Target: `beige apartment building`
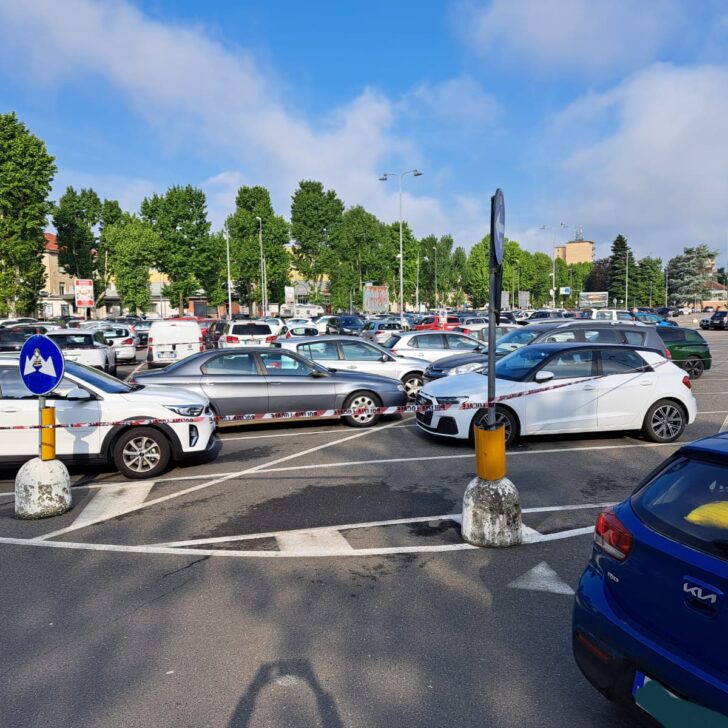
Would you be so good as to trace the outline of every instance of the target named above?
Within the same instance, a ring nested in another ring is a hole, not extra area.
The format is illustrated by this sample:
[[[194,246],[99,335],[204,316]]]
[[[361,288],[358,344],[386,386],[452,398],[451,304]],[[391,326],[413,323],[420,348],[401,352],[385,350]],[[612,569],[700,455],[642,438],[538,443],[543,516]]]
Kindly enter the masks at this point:
[[[589,262],[593,262],[594,256],[595,243],[587,240],[579,239],[570,241],[563,245],[555,247],[555,257],[565,261],[567,265]]]

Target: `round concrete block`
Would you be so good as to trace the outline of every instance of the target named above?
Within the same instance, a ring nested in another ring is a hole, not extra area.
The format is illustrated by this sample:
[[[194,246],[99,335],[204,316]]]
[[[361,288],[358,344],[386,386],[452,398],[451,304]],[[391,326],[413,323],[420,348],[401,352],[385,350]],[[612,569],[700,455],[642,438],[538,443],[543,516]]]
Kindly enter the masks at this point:
[[[478,546],[505,547],[521,543],[521,528],[522,522],[519,495],[515,486],[507,477],[494,481],[490,481],[475,477],[467,486],[463,499],[462,528],[462,536],[465,541]]]
[[[70,485],[70,477],[66,466],[58,460],[43,461],[39,458],[34,458],[23,465],[16,476],[15,487],[15,517],[23,519],[39,519],[62,514],[69,510],[72,504]]]

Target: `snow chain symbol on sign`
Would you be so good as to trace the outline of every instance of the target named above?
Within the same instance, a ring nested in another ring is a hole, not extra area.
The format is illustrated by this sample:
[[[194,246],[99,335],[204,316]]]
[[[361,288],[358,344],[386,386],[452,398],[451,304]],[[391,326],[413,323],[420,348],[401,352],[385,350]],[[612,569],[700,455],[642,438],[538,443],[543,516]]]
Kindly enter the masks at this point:
[[[219,423],[226,423],[298,419],[312,419],[324,417],[334,417],[353,416],[366,414],[379,415],[410,414],[459,410],[475,410],[486,409],[498,403],[536,394],[547,392],[603,378],[610,375],[598,375],[560,384],[555,384],[503,395],[496,397],[491,404],[487,402],[465,402],[457,404],[414,404],[385,407],[295,411],[264,413],[247,413],[235,415],[202,415],[194,417],[161,418],[146,418],[133,420],[68,423],[49,425],[36,425],[0,426],[0,431],[9,431],[60,428],[66,429],[96,427],[110,427],[120,425],[141,426],[203,422],[213,420]],[[668,362],[664,361],[649,367],[652,370]]]

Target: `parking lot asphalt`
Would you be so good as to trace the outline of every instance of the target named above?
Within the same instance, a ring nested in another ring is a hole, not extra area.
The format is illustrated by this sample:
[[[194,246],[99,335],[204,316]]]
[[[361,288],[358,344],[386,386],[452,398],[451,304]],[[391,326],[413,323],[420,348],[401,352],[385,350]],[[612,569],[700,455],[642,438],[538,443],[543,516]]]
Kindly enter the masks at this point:
[[[634,717],[603,699],[581,676],[570,655],[570,617],[573,591],[590,552],[591,528],[602,505],[622,500],[650,470],[679,446],[651,444],[634,434],[528,438],[508,454],[508,475],[519,488],[530,542],[505,550],[479,550],[461,542],[458,521],[463,491],[475,471],[471,445],[435,439],[417,430],[411,417],[395,417],[367,430],[350,429],[336,421],[260,424],[224,429],[220,453],[213,462],[176,467],[155,482],[127,482],[111,469],[73,469],[74,510],[48,521],[24,522],[13,519],[13,472],[0,472],[0,592],[7,614],[0,648],[0,725],[7,726],[409,726],[461,724],[467,726],[634,725]],[[707,332],[715,367],[693,384],[700,415],[680,439],[686,442],[728,427],[728,332]]]

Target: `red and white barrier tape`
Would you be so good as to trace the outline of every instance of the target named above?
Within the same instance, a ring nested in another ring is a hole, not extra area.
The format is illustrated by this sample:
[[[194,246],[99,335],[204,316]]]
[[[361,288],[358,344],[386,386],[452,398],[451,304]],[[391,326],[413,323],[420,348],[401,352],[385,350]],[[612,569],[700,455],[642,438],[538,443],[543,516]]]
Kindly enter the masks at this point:
[[[41,429],[69,429],[99,427],[112,427],[120,425],[139,426],[203,422],[213,420],[219,423],[250,422],[257,421],[276,421],[294,419],[308,419],[351,416],[367,414],[379,415],[405,414],[457,410],[470,410],[489,409],[489,402],[463,402],[457,404],[453,403],[441,404],[413,404],[385,407],[345,409],[331,409],[239,414],[240,415],[201,415],[192,417],[130,419],[118,421],[102,421],[79,423],[57,423],[53,425],[18,425],[0,426],[0,431],[34,430]],[[584,383],[602,378],[610,375],[597,375],[559,384],[555,384],[494,397],[493,404],[523,397],[529,395],[538,394]],[[660,366],[659,362],[651,368]]]

